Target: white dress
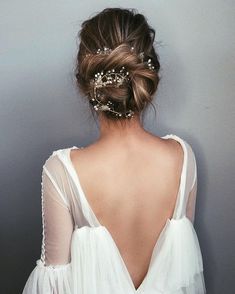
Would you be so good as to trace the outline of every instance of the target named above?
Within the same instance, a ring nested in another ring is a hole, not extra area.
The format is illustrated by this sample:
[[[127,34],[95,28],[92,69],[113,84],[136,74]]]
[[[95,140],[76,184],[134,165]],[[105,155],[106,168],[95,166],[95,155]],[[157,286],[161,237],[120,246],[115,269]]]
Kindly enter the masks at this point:
[[[184,157],[179,189],[176,204],[172,218],[167,219],[152,252],[151,259],[146,276],[140,286],[136,289],[118,248],[112,236],[106,227],[100,224],[95,214],[91,208],[81,186],[78,175],[71,160],[70,149],[80,148],[75,146],[54,151],[45,162],[42,173],[42,217],[43,231],[41,258],[36,261],[36,265],[30,274],[23,290],[23,294],[141,294],[201,294],[206,293],[203,271],[203,261],[199,243],[194,226],[194,215],[196,198],[197,176],[197,168],[195,155],[190,145],[177,135],[169,134],[160,138],[173,138],[181,144],[184,152]]]

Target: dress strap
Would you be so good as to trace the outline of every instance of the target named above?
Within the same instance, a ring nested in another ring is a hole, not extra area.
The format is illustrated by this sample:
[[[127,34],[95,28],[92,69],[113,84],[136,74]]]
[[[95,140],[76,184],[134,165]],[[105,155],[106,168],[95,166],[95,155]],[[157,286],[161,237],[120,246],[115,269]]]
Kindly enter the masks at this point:
[[[188,148],[187,143],[185,140],[178,136],[174,134],[169,134],[163,137],[164,138],[171,138],[177,141],[181,146],[183,150],[184,155],[183,156],[183,164],[181,172],[179,188],[175,206],[173,215],[173,219],[178,219],[184,216],[184,210],[183,210],[185,198],[185,194],[186,182],[187,175],[188,157]]]
[[[75,220],[75,228],[77,224],[79,226],[85,225],[94,226],[98,226],[99,224],[97,219],[93,212],[90,208],[87,202],[82,188],[77,174],[71,161],[70,157],[70,153],[71,149],[78,149],[78,147],[74,146],[66,148],[57,151],[58,158],[60,159],[64,166],[66,170],[68,177],[69,185],[71,186],[72,192],[73,195],[71,196],[73,204],[72,206],[74,210],[73,213]],[[77,208],[80,211],[76,211]]]
[[[183,149],[184,153],[184,158],[182,171],[181,175],[180,184],[178,195],[174,212],[173,218],[178,219],[184,217],[186,214],[186,209],[189,193],[190,191],[196,176],[196,163],[194,153],[190,144],[185,140],[177,135],[171,134],[169,136],[177,140],[181,145]]]

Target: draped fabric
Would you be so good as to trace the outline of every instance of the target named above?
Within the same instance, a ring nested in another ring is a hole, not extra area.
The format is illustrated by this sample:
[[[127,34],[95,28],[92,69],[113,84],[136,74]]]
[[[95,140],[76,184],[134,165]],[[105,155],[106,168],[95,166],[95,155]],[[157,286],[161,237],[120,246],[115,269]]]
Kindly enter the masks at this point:
[[[161,138],[173,138],[181,144],[184,152],[184,159],[176,205],[171,219],[167,219],[153,250],[147,274],[140,286],[136,289],[122,257],[116,244],[107,228],[100,224],[95,214],[90,207],[70,158],[70,150],[80,148],[75,146],[54,151],[44,163],[42,171],[41,193],[42,213],[42,246],[40,259],[36,260],[36,264],[27,280],[22,294],[133,294],[141,293],[154,294],[201,294],[206,293],[203,271],[203,262],[198,238],[194,226],[197,186],[197,167],[195,155],[190,145],[180,137],[173,134],[169,134]]]

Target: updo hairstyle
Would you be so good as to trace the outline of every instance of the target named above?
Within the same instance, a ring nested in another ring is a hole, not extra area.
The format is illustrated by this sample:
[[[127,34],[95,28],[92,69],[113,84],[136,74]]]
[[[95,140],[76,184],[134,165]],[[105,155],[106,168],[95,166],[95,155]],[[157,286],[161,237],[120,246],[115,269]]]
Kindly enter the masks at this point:
[[[153,46],[155,35],[155,30],[148,25],[145,17],[134,9],[107,8],[89,19],[83,22],[79,34],[80,42],[76,65],[75,74],[78,88],[90,101],[93,97],[93,86],[91,82],[97,72],[109,70],[115,68],[120,68],[123,66],[128,70],[130,79],[129,83],[123,85],[118,88],[114,86],[104,87],[100,90],[102,94],[101,102],[106,104],[108,100],[112,102],[116,111],[124,113],[130,108],[137,115],[141,113],[149,103],[154,107],[151,102],[156,91],[160,78],[158,74],[160,67],[158,56]],[[102,111],[102,114],[108,119],[115,120],[126,119],[117,117],[111,111]],[[110,54],[97,54],[97,49],[102,49],[106,47],[112,50]],[[150,70],[144,62],[147,62],[151,57],[155,70]],[[145,55],[142,61],[139,55],[142,51]],[[93,107],[90,102],[91,109],[95,112]]]

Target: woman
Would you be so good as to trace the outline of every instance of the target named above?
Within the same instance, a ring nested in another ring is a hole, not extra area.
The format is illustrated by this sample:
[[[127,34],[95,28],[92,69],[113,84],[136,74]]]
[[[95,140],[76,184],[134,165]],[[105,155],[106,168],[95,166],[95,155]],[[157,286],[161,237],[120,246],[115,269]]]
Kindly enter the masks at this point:
[[[24,288],[23,294],[67,293],[88,294],[170,293],[181,294],[205,293],[202,257],[196,233],[193,227],[197,186],[197,168],[194,152],[189,144],[177,135],[169,134],[162,137],[155,136],[143,129],[141,116],[151,101],[158,87],[160,65],[153,44],[156,33],[148,24],[144,16],[133,10],[117,8],[108,8],[83,23],[80,33],[81,40],[77,59],[76,76],[79,88],[89,102],[93,113],[97,115],[100,125],[100,135],[97,141],[86,147],[71,147],[54,151],[48,158],[43,166],[42,177],[42,205],[43,235],[41,255]]]

